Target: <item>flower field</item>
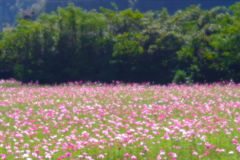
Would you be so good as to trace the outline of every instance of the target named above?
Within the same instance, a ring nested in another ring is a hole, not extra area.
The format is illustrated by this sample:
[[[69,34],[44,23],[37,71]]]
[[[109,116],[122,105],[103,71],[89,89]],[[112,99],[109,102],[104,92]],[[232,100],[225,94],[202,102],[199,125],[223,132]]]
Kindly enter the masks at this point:
[[[9,81],[7,86],[3,80],[0,84],[0,159],[7,159],[11,160],[15,159],[30,160],[38,159],[75,160],[91,160],[95,159],[118,160],[140,160],[144,159],[149,160],[158,160],[162,159],[173,160],[193,160],[197,159],[222,160],[240,160],[240,85],[231,83],[223,85],[219,84],[205,85],[172,85],[166,86],[141,84],[70,84],[54,86],[21,85],[16,82]]]

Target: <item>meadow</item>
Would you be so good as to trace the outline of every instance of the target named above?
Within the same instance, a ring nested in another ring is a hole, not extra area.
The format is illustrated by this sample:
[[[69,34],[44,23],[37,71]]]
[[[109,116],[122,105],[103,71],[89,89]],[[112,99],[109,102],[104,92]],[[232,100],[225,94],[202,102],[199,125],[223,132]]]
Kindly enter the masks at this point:
[[[236,160],[240,160],[240,84],[228,83],[181,85],[172,84],[167,86],[143,84],[123,84],[116,82],[112,84],[90,83],[83,83],[79,82],[52,86],[42,86],[35,84],[22,85],[18,82],[13,80],[7,81],[0,81],[0,159],[4,159],[11,160],[16,159],[27,160],[44,159],[69,160],[91,160],[95,159],[118,160],[159,160],[163,159],[170,160],[193,160],[197,159],[212,160],[223,160],[227,159]]]

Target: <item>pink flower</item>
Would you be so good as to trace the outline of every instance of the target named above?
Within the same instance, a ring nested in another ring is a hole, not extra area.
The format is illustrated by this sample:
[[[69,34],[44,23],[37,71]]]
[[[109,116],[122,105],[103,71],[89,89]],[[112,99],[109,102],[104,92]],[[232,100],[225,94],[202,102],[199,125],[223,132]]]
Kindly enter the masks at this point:
[[[226,150],[224,149],[217,149],[214,151],[219,152],[224,152]]]
[[[167,154],[175,158],[177,157],[177,154],[175,153],[169,153]]]
[[[132,157],[131,155],[131,160],[137,160],[137,157],[133,155]]]
[[[83,137],[88,137],[89,135],[89,133],[85,131],[83,131],[82,134]]]
[[[101,154],[97,157],[100,158],[104,158],[104,155]]]
[[[240,144],[236,149],[239,153],[240,151]]]
[[[237,144],[239,142],[237,140],[233,139],[232,142],[233,144]]]
[[[166,152],[162,150],[161,149],[159,154],[162,155],[166,154],[164,153]]]
[[[194,155],[198,155],[198,153],[194,150],[192,154]]]
[[[71,157],[73,155],[69,152],[65,153],[66,156]]]
[[[29,146],[29,144],[25,143],[24,146],[24,148],[28,148]]]
[[[61,157],[63,159],[67,157],[63,155],[59,157]]]
[[[211,153],[208,151],[207,150],[204,154],[204,156],[206,156]]]
[[[128,153],[127,152],[124,156],[126,157],[130,157],[131,155]]]
[[[152,135],[148,135],[147,138],[151,139],[155,139],[154,138]]]

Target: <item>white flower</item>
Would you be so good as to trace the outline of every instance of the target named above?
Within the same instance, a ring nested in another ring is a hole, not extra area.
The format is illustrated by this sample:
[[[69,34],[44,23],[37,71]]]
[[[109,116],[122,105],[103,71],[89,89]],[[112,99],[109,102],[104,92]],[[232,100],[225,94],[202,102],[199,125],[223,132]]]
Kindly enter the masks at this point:
[[[29,157],[29,154],[23,154],[23,156],[21,157],[25,158]]]
[[[47,158],[51,159],[51,155],[50,154],[46,154],[45,158]]]

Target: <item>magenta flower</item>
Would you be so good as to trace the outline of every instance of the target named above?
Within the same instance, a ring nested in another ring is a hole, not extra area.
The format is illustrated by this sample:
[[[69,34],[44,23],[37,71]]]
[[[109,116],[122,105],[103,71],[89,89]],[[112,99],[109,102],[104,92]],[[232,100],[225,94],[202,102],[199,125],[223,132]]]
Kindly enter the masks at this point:
[[[237,144],[239,142],[235,139],[233,139],[232,142],[233,144]]]
[[[126,157],[130,157],[131,155],[128,153],[127,152],[124,156]]]
[[[85,131],[83,131],[82,134],[83,137],[89,137],[89,133]]]
[[[65,153],[66,156],[71,157],[73,155],[69,152]]]
[[[169,153],[167,154],[175,158],[177,157],[177,154],[175,153]]]

